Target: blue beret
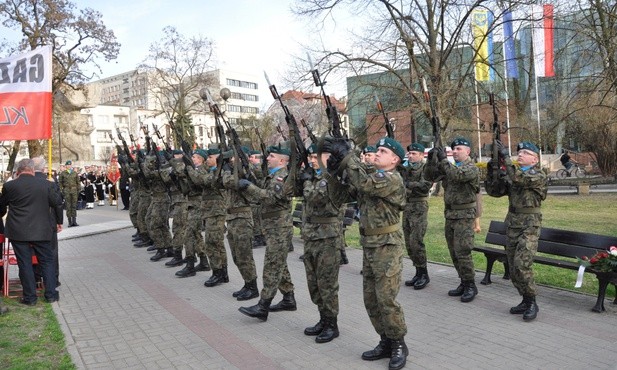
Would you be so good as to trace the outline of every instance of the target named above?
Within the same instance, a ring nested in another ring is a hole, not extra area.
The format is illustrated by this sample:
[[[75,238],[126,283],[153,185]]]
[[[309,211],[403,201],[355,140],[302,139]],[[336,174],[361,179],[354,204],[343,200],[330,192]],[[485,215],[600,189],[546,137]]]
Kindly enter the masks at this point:
[[[388,137],[385,137],[381,139],[377,142],[376,148],[383,147],[387,148],[393,151],[401,160],[401,161],[405,159],[405,154],[406,154],[404,149],[400,143],[393,139]]]
[[[364,148],[363,153],[375,153],[377,152],[377,148],[373,146],[369,145]]]
[[[196,154],[200,156],[205,159],[207,159],[208,155],[208,151],[207,151],[203,149],[197,149],[193,151],[193,154]]]
[[[458,137],[452,141],[451,145],[450,145],[453,150],[455,146],[459,146],[461,145],[469,147],[471,147],[470,141],[463,137]]]
[[[422,154],[425,150],[425,148],[422,144],[418,143],[412,143],[414,144],[410,144],[407,148],[408,151],[413,151],[422,152]]]
[[[517,151],[519,151],[523,149],[529,150],[537,154],[541,153],[540,152],[539,148],[534,144],[525,140],[517,145]]]

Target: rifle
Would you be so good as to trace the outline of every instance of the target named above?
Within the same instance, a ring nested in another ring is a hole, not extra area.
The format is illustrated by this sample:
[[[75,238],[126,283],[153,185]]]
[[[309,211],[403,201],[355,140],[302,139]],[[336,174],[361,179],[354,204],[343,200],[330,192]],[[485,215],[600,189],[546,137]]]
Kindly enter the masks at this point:
[[[268,173],[267,163],[266,159],[267,153],[267,149],[262,137],[261,136],[258,128],[256,127],[255,126],[255,131],[258,138],[260,142],[260,147],[262,154],[261,169],[264,176]]]
[[[315,85],[320,88],[323,97],[326,105],[326,115],[327,115],[331,130],[331,135],[335,138],[341,138],[348,139],[347,134],[342,127],[340,122],[340,118],[336,108],[332,103],[330,97],[325,93],[324,86],[326,83],[326,81],[322,81],[318,70],[314,68],[311,61],[309,56],[309,63],[311,66],[311,72]]]
[[[183,152],[183,161],[186,165],[194,168],[194,164],[191,158],[191,154],[192,150],[191,150],[189,145],[184,139],[183,134],[179,131],[181,130],[176,130],[176,128],[173,122],[173,120],[169,120],[168,122],[172,131],[176,132],[176,134],[180,140],[181,148]]]
[[[384,118],[387,137],[394,139],[395,139],[394,133],[394,129],[388,118],[382,105],[376,93],[374,95],[378,111],[382,114],[383,118]]]
[[[139,171],[139,176],[141,179],[144,186],[144,187],[149,188],[148,182],[146,177],[141,166],[145,159],[144,153],[139,149],[139,147],[136,142],[133,135],[129,131],[129,137],[133,146],[136,148],[137,158],[136,164]]]
[[[493,119],[492,130],[493,134],[493,138],[491,158],[492,176],[494,181],[499,181],[500,177],[500,171],[502,163],[499,157],[499,152],[497,142],[500,141],[500,124],[498,118],[498,114],[496,104],[495,105],[494,93],[491,92],[489,95],[489,103],[492,107]]]
[[[117,135],[118,137],[121,141],[123,145],[124,152],[126,153],[128,162],[130,164],[134,163],[134,159],[126,142],[121,133],[119,128],[116,128]]]
[[[223,163],[223,153],[228,152],[228,147],[226,139],[225,129],[220,120],[224,121],[223,114],[218,106],[215,102],[207,88],[200,89],[200,95],[202,99],[206,101],[209,107],[211,112],[214,113],[215,119],[215,130],[221,153],[217,159],[217,163],[216,176],[220,177],[222,169]]]
[[[146,153],[149,154],[150,154],[152,150],[151,139],[148,132],[146,127],[143,125],[140,127],[143,133],[146,141]]]
[[[302,162],[307,170],[311,167],[308,158],[308,152],[300,135],[300,131],[297,123],[294,116],[290,112],[288,107],[283,103],[282,99],[273,83],[272,85],[267,75],[264,71],[265,78],[269,86],[269,89],[274,99],[279,101],[285,115],[285,120],[288,126],[290,136],[295,142],[297,151],[301,162],[297,162],[299,166]],[[277,126],[277,129],[280,130],[280,127]],[[282,135],[282,130],[280,131]]]
[[[312,130],[308,125],[304,119],[300,119],[301,123],[305,128],[307,131],[307,133],[312,143],[316,145],[318,140],[317,138],[312,131]]]
[[[164,140],[163,139],[161,134],[160,133],[156,124],[153,124],[154,133],[160,141],[164,143],[165,147],[165,151],[166,153],[167,159],[171,159],[173,156],[173,151],[168,142]]]
[[[430,118],[433,131],[434,141],[434,147],[442,147],[442,144],[440,132],[440,122],[438,117],[436,111],[434,100],[430,94],[429,90],[428,90],[425,78],[422,78],[422,88],[425,102],[429,104],[430,112]]]

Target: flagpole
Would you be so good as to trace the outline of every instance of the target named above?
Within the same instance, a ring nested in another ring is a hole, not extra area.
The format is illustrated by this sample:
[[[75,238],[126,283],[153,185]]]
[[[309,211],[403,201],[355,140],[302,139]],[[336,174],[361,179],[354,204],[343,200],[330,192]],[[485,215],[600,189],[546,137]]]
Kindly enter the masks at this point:
[[[48,141],[48,179],[50,179],[51,181],[52,175],[52,138],[49,138]]]
[[[510,125],[509,102],[508,84],[507,63],[506,58],[506,54],[505,39],[502,45],[504,58],[504,85],[505,93],[506,115],[506,130],[508,141],[508,152],[511,156],[511,142],[510,129],[509,131]]]
[[[540,166],[542,163],[542,145],[541,130],[540,111],[538,87],[538,78],[537,74],[533,73],[535,74],[535,83],[536,105],[537,124],[538,132],[538,145],[540,149],[539,158]]]

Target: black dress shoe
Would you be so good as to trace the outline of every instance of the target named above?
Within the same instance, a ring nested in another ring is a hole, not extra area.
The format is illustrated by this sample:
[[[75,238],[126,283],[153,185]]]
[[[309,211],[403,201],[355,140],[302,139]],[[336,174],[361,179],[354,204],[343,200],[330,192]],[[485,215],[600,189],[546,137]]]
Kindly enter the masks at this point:
[[[55,297],[53,298],[47,299],[46,297],[45,301],[49,303],[57,302],[59,301],[59,297]]]
[[[28,301],[23,298],[22,297],[19,301],[19,303],[29,306],[35,306],[37,302],[36,300],[34,301]]]

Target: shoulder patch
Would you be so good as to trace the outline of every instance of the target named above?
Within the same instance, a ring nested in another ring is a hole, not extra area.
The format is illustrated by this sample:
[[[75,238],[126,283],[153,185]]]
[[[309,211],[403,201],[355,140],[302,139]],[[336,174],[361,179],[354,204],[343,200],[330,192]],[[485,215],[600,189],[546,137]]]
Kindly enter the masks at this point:
[[[327,181],[325,180],[321,180],[319,183],[319,187],[323,187],[322,188],[327,186]]]
[[[274,188],[275,192],[280,193],[282,189],[282,186],[279,184],[277,182],[274,186]]]
[[[377,172],[375,175],[376,178],[383,178],[385,177],[385,173],[383,172]]]
[[[534,169],[530,169],[528,172],[529,174],[534,175],[537,173]]]

